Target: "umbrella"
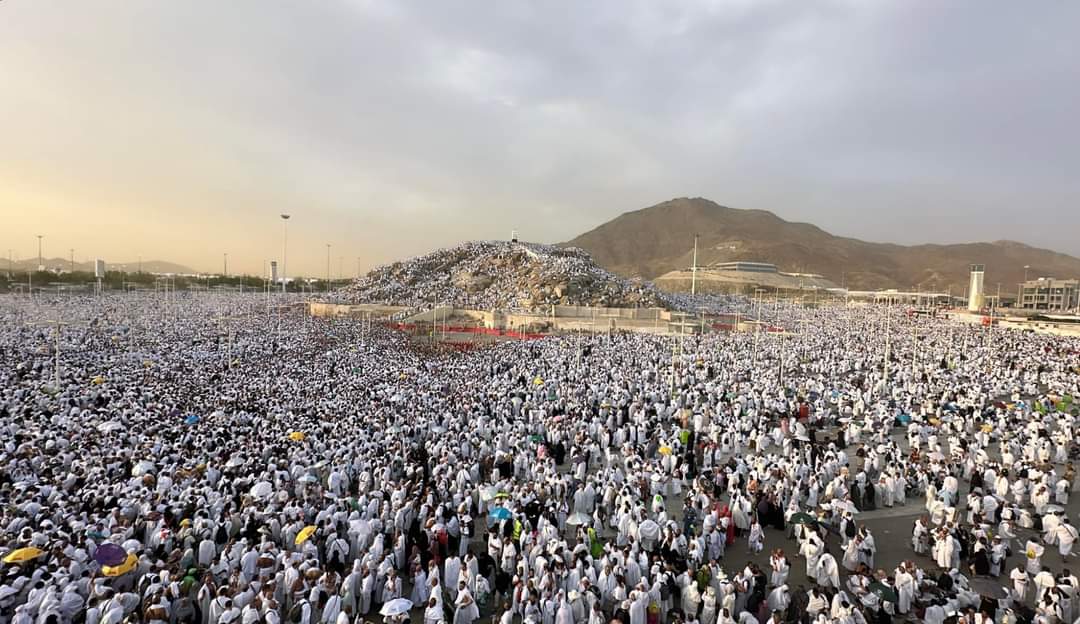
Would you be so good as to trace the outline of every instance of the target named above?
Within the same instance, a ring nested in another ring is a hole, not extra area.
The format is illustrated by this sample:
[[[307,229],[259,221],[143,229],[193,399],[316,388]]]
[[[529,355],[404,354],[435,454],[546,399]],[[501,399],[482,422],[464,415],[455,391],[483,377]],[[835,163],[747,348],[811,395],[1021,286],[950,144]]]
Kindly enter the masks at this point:
[[[92,380],[93,385],[100,385],[104,382],[104,378],[102,376],[98,375],[99,376],[95,376]]]
[[[576,512],[567,518],[566,523],[572,526],[591,524],[591,517],[587,514],[580,512]]]
[[[670,455],[672,452],[672,448],[668,446],[663,446],[659,448],[659,453],[663,455]]]
[[[32,547],[24,547],[13,551],[3,558],[3,562],[8,563],[23,563],[37,558],[45,554],[42,550]]]
[[[880,582],[873,582],[868,587],[868,592],[875,594],[885,602],[898,603],[898,597],[896,591],[892,588]]]
[[[495,497],[498,492],[497,487],[491,486],[480,490],[480,499],[483,501],[490,501]]]
[[[544,384],[544,382],[540,377],[536,377],[533,381],[533,385],[540,386]]]
[[[295,544],[298,545],[302,544],[308,540],[316,531],[316,527],[312,525],[308,525],[303,528],[297,535],[295,539]]]
[[[1058,505],[1048,505],[1045,510],[1050,513],[1060,513],[1065,511],[1063,507]]]
[[[530,442],[531,441],[537,443],[541,442],[544,440],[543,436],[536,434],[534,434],[529,437]]]
[[[116,577],[127,573],[135,569],[139,561],[137,556],[133,554],[128,554],[126,559],[119,566],[102,566],[102,574],[107,577]]]
[[[507,520],[511,518],[512,514],[509,510],[504,507],[496,507],[491,510],[489,514],[489,518],[497,520]]]
[[[131,473],[133,477],[139,477],[145,474],[152,474],[154,471],[154,464],[147,460],[141,460],[132,469]]]
[[[192,425],[196,424],[200,421],[200,417],[195,414],[189,414],[185,419],[185,424]]]
[[[500,491],[494,495],[494,499],[499,500],[504,499],[508,499],[510,498],[510,494],[506,492],[502,491]]]
[[[638,528],[639,536],[644,539],[658,539],[660,532],[660,526],[653,520],[647,519],[641,523]]]
[[[300,431],[294,431],[290,432],[288,436],[290,440],[295,441],[304,441],[306,437],[305,433]]]
[[[109,543],[103,543],[95,551],[93,556],[94,560],[103,566],[115,567],[121,565],[126,561],[128,553],[121,547],[115,544]]]
[[[811,515],[804,512],[797,512],[791,516],[789,522],[794,524],[813,525],[817,525],[817,520]]]
[[[273,490],[272,484],[266,481],[259,481],[250,489],[249,494],[258,499],[263,499],[269,497]]]
[[[397,598],[385,603],[379,611],[380,615],[387,616],[394,616],[406,613],[413,608],[413,602],[404,598]]]

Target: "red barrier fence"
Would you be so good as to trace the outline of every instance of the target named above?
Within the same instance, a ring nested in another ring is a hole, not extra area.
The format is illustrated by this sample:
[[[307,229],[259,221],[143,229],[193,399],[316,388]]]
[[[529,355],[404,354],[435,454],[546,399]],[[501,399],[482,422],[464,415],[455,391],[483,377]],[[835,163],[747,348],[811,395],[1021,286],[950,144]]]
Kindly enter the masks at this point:
[[[523,333],[510,330],[491,329],[482,327],[458,326],[439,326],[437,330],[452,333],[460,333],[507,337],[517,339],[523,339],[530,340],[547,337],[543,334],[529,333]],[[419,329],[430,331],[431,325],[423,325],[399,323],[394,323],[389,326],[400,331],[415,331]]]

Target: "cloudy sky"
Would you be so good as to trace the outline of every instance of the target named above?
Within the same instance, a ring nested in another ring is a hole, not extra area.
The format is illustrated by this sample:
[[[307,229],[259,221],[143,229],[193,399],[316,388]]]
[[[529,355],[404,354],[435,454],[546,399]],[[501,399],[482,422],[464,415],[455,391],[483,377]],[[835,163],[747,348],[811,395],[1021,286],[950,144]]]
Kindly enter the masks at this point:
[[[837,234],[901,243],[1015,239],[1080,255],[1080,3],[987,1],[632,0],[558,1],[253,0],[117,1],[1,0],[0,22],[0,252],[36,256],[36,234],[45,234],[45,254],[121,260],[159,258],[215,270],[228,252],[232,269],[261,273],[264,260],[281,255],[281,212],[289,212],[289,271],[325,272],[326,245],[345,272],[468,239],[508,237],[514,227],[528,240],[562,242],[623,212],[680,196],[703,196],[732,207],[768,209],[790,220],[809,221]]]

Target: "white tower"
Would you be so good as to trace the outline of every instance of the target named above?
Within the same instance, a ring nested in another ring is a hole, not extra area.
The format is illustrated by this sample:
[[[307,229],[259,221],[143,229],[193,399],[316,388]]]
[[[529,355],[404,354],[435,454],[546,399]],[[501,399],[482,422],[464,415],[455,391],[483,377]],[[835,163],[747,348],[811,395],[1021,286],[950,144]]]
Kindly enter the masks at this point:
[[[977,312],[983,307],[984,299],[983,293],[984,277],[984,265],[980,264],[972,264],[970,267],[970,277],[968,303],[968,312]]]

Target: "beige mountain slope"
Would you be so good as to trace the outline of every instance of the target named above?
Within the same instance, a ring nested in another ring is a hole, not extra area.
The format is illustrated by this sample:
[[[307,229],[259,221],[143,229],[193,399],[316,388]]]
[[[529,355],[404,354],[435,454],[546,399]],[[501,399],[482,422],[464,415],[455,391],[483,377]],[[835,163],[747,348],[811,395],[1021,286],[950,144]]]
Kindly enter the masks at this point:
[[[871,242],[835,236],[813,225],[786,221],[768,211],[727,208],[704,198],[679,198],[620,216],[564,244],[586,249],[597,263],[611,271],[629,277],[655,278],[670,271],[689,267],[692,262],[693,236],[699,234],[698,266],[733,260],[761,261],[776,264],[781,271],[820,274],[851,289],[918,288],[962,293],[967,284],[969,264],[986,264],[986,287],[989,295],[1000,282],[1004,296],[1015,292],[1025,273],[1024,266],[1029,264],[1028,276],[1080,277],[1080,259],[1071,256],[1010,241],[906,246]]]

